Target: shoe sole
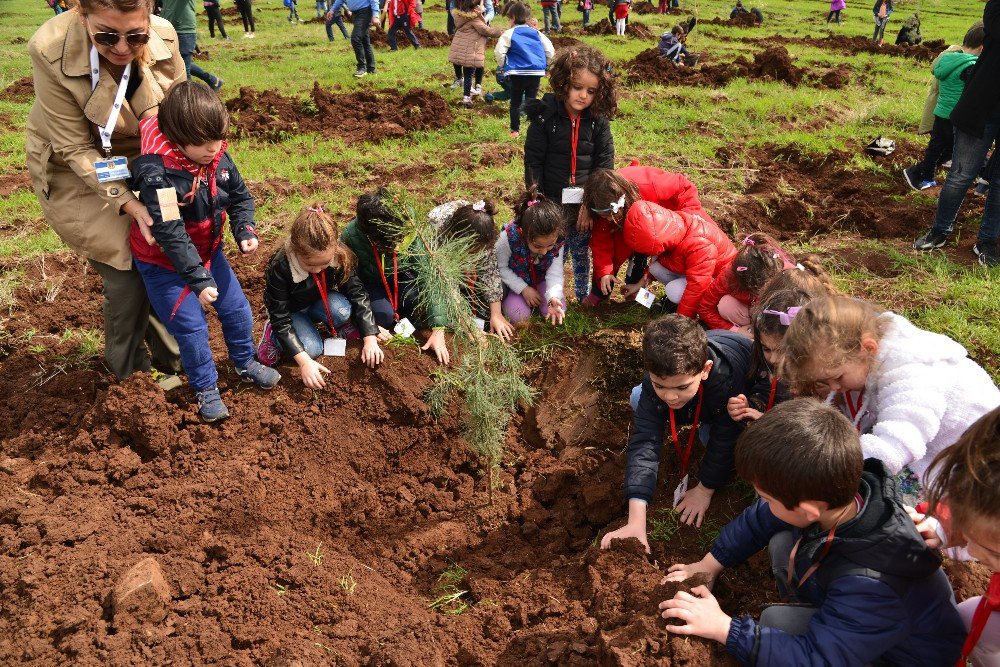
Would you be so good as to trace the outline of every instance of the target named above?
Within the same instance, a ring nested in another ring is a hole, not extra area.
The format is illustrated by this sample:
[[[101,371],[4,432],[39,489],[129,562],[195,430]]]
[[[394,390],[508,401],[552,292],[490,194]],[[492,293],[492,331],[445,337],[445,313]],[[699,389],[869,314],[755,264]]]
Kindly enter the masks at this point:
[[[212,424],[217,423],[229,418],[230,416],[228,413],[222,416],[217,417],[213,419],[210,419],[204,416],[199,413],[199,416],[204,423]]]
[[[913,191],[920,192],[921,188],[917,185],[915,185],[913,181],[912,182],[906,168],[905,167],[902,171],[904,179],[907,184]]]
[[[918,251],[927,252],[939,249],[943,247],[947,243],[944,241],[939,244],[934,244],[926,246],[921,247],[913,246],[913,249]]]

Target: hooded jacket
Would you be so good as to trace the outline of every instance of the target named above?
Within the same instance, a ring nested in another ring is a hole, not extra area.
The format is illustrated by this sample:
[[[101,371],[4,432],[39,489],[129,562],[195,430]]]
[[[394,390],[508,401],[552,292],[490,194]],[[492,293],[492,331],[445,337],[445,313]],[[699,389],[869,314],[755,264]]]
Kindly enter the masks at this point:
[[[265,272],[266,282],[264,300],[273,331],[283,351],[289,356],[294,356],[305,349],[295,332],[292,322],[292,315],[309,307],[321,298],[314,276],[304,270],[286,243],[273,253]],[[369,296],[357,275],[353,273],[345,279],[341,268],[332,265],[324,270],[327,289],[335,289],[348,298],[352,305],[352,319],[362,337],[378,335],[378,329],[371,309]]]
[[[220,246],[227,217],[236,242],[257,238],[253,224],[254,201],[224,145],[209,166],[198,168],[159,130],[157,116],[140,122],[143,155],[132,162],[132,185],[154,222],[151,231],[160,247],[150,246],[138,231],[137,222],[133,221],[130,236],[130,245],[135,259],[176,271],[196,296],[207,287],[218,287],[205,265]],[[164,218],[171,210],[164,211],[160,204],[168,201],[164,193],[172,190],[181,216]]]
[[[449,51],[448,60],[450,64],[473,68],[485,68],[485,48],[488,37],[500,37],[505,31],[501,28],[493,28],[488,25],[482,13],[478,11],[469,11],[453,10],[452,15],[454,19],[456,28]]]
[[[927,134],[932,131],[934,123],[934,110],[938,102],[940,89],[940,83],[936,77],[932,75],[928,85],[927,95],[922,112],[920,123],[917,130],[918,134]],[[933,62],[931,68],[932,73],[934,69],[940,60],[946,53],[962,52],[962,46],[950,45],[947,49],[937,56]]]
[[[548,64],[554,56],[555,50],[550,40],[535,28],[523,24],[514,26],[503,33],[498,40],[494,50],[496,61],[506,75],[543,77],[546,72]]]
[[[525,180],[526,187],[536,184],[541,192],[554,201],[561,202],[562,190],[571,185],[571,143],[572,123],[564,104],[552,93],[547,93],[539,100],[530,100],[524,104],[530,122],[524,146]],[[614,169],[614,144],[608,119],[594,116],[589,108],[580,114],[575,181],[577,186],[583,186],[592,170],[600,168]]]
[[[681,58],[683,45],[677,37],[672,32],[668,31],[662,34],[657,45],[659,56],[668,58],[676,62]]]
[[[633,165],[619,169],[617,173],[637,186],[641,200],[654,202],[667,209],[677,211],[703,212],[703,208],[698,196],[697,188],[682,174],[668,172],[654,167]],[[619,268],[634,252],[625,241],[622,229],[605,218],[600,218],[594,221],[591,235],[590,246],[592,250],[595,278],[617,274]]]
[[[671,272],[684,275],[688,282],[677,310],[679,314],[692,318],[697,314],[703,295],[714,279],[728,268],[738,251],[730,240],[705,211],[672,211],[649,201],[642,201],[632,206],[627,213],[623,228],[624,242],[636,252],[657,257],[657,261]]]
[[[728,480],[733,469],[735,442],[744,427],[730,418],[726,406],[728,399],[744,392],[750,363],[751,340],[744,336],[728,332],[710,331],[708,335],[708,357],[713,363],[709,376],[702,384],[703,393],[700,423],[712,426],[698,473],[698,478],[705,487],[713,489],[721,488]],[[666,446],[670,456],[674,445],[668,441],[664,445],[664,435],[669,433],[669,407],[655,394],[648,372],[643,381],[641,394],[634,418],[631,436],[628,443],[625,477],[625,498],[651,502],[656,490],[662,448]],[[676,427],[692,424],[698,401],[697,395],[684,407],[675,411]]]
[[[941,554],[928,548],[901,504],[894,482],[880,461],[867,459],[858,490],[863,503],[858,515],[838,527],[829,550],[816,571],[798,590],[798,595],[819,608],[804,635],[791,635],[773,628],[761,627],[750,617],[733,618],[725,648],[743,664],[773,667],[813,665],[859,666],[871,664],[881,657],[897,665],[932,667],[955,664],[967,631],[957,611],[950,583],[940,567]],[[794,563],[795,579],[801,579],[823,552],[828,531],[815,524],[801,530],[776,518],[765,501],[760,500],[723,528],[710,551],[725,568],[736,566],[767,547],[769,540],[778,532],[791,531],[794,539],[802,538]]]
[[[876,422],[870,432],[861,436],[864,455],[880,459],[892,473],[897,473],[906,465],[916,474],[922,475],[936,454],[955,443],[964,431],[983,415],[1000,406],[1000,392],[987,372],[969,357],[964,347],[947,336],[920,329],[901,316],[886,312],[880,318],[881,337],[875,359],[867,378],[862,412],[869,411]]]
[[[970,77],[959,101],[952,112],[951,119],[955,128],[976,137],[983,137],[986,122],[990,119],[997,120],[1000,113],[1000,88],[997,84],[1000,69],[1000,0],[988,0],[985,6],[983,17],[985,32],[983,50]]]
[[[964,72],[975,64],[978,56],[960,51],[958,52],[945,52],[936,62],[933,69],[934,76],[940,82],[938,100],[933,111],[934,115],[944,119],[950,119],[952,111],[960,98],[965,87]]]

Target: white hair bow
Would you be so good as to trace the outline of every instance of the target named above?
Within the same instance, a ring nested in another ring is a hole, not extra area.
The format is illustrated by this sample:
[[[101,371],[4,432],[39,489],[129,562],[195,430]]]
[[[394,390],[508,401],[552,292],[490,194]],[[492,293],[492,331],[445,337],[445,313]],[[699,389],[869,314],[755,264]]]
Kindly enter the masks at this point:
[[[622,195],[617,202],[613,202],[609,203],[609,208],[613,214],[617,214],[620,210],[624,209],[626,203],[626,199],[625,195]]]

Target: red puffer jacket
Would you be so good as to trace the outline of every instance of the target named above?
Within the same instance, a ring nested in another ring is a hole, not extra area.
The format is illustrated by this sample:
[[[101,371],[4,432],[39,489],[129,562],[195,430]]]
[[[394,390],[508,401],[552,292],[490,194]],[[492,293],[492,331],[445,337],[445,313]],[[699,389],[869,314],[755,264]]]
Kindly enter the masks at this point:
[[[632,206],[627,214],[623,230],[624,240],[635,252],[658,256],[656,260],[671,272],[684,275],[688,282],[677,312],[692,319],[697,313],[702,297],[716,276],[727,268],[737,253],[733,243],[705,212],[673,211],[648,201],[642,201]]]
[[[733,273],[733,260],[730,260],[704,293],[699,306],[698,313],[701,320],[712,330],[732,330],[733,324],[720,315],[718,309],[719,303],[724,296],[729,295],[749,307],[752,300],[750,293],[740,287]]]
[[[698,196],[697,187],[682,174],[668,172],[658,168],[633,164],[618,170],[618,174],[636,185],[642,200],[653,202],[671,211],[692,211],[705,214]],[[593,257],[595,278],[617,274],[619,268],[635,251],[625,243],[621,229],[606,218],[600,218],[594,221],[590,243]]]

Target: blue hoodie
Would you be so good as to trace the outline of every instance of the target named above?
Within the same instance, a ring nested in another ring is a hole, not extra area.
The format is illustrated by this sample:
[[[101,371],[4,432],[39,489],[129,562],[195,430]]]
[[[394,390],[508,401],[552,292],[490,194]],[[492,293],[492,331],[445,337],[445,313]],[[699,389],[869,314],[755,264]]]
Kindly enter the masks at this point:
[[[540,77],[545,75],[548,61],[554,56],[554,48],[549,39],[535,28],[525,25],[516,25],[503,33],[498,40],[495,50],[497,61],[502,65],[504,73],[508,75],[527,76],[536,76]]]

